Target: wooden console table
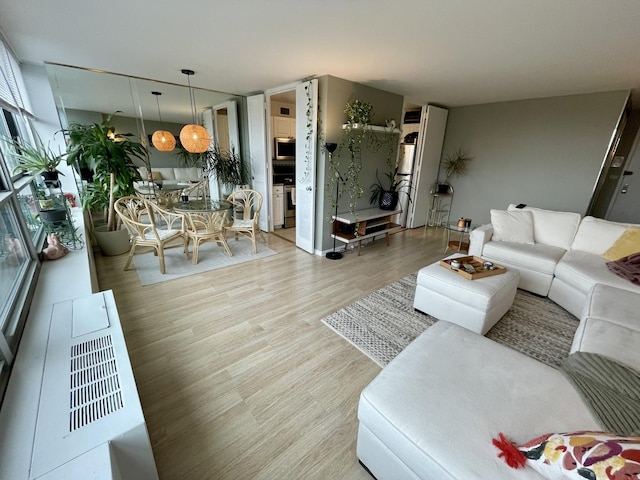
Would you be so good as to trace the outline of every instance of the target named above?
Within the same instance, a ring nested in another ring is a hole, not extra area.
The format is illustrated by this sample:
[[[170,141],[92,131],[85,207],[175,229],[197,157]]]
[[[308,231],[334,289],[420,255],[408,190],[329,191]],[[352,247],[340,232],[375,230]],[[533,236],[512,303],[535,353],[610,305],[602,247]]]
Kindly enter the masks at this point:
[[[361,243],[364,240],[370,238],[375,241],[375,236],[386,235],[387,245],[389,245],[389,234],[397,232],[401,230],[401,226],[392,222],[390,219],[401,211],[399,210],[390,211],[377,208],[371,208],[350,213],[342,213],[337,215],[332,215],[332,237],[346,244],[358,243],[358,255],[360,255]]]

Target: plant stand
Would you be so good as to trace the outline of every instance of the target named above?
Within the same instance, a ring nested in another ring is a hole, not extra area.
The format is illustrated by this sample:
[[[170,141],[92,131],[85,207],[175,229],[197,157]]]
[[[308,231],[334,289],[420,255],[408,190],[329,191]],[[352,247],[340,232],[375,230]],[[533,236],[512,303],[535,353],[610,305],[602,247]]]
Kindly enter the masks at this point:
[[[57,234],[61,244],[72,250],[81,249],[84,245],[81,235],[77,235],[77,230],[73,222],[70,210],[68,206],[66,196],[61,192],[54,194],[50,194],[44,198],[40,198],[38,202],[39,215],[46,234],[54,233]],[[41,208],[44,204],[47,208]]]

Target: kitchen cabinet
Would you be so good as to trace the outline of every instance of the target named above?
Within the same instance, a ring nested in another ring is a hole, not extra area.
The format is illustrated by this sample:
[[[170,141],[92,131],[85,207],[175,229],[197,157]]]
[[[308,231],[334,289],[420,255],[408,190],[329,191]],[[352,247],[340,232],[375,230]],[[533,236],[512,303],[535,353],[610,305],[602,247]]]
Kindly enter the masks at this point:
[[[272,202],[273,214],[273,222],[274,228],[283,227],[284,223],[284,185],[280,184],[273,186]]]
[[[280,138],[295,137],[296,133],[296,122],[295,118],[278,116],[272,116],[272,133],[274,138]]]

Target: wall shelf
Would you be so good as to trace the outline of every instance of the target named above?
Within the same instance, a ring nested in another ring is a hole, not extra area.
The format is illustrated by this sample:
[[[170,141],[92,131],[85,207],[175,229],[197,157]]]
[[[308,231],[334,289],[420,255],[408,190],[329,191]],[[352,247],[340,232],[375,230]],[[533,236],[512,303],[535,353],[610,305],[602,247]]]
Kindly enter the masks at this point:
[[[343,130],[349,129],[356,130],[363,130],[384,133],[394,133],[398,134],[402,132],[397,128],[391,128],[383,126],[372,125],[366,124],[355,124],[351,125],[347,124],[343,124],[342,127]]]

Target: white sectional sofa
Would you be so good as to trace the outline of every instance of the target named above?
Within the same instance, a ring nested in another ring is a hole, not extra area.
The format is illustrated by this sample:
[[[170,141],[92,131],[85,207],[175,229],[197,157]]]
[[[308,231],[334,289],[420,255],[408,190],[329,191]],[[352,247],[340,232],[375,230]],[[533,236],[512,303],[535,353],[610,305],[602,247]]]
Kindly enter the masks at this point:
[[[203,173],[201,168],[195,167],[151,167],[153,180],[161,180],[165,183],[170,184],[176,184],[180,182],[187,182],[198,181],[203,178]],[[137,167],[143,181],[147,180],[147,175],[148,171],[146,167]]]
[[[358,410],[359,426],[357,452],[359,460],[379,480],[429,479],[436,480],[537,479],[562,477],[546,477],[532,468],[512,469],[500,457],[491,440],[502,432],[519,445],[546,433],[602,429],[596,418],[569,380],[559,371],[460,326],[440,320],[404,349],[362,392]],[[536,292],[542,292],[580,318],[570,352],[590,352],[606,356],[640,372],[640,287],[608,271],[602,254],[614,244],[628,226],[587,217],[581,220],[577,215],[531,209],[533,243],[522,243],[522,232],[514,234],[510,241],[499,239],[505,232],[499,228],[495,239],[491,226],[485,226],[472,233],[470,252],[519,270],[521,287]]]
[[[574,315],[580,316],[587,295],[596,283],[600,283],[640,293],[640,287],[612,273],[606,266],[607,260],[602,255],[610,249],[627,229],[633,225],[612,222],[588,216],[581,219],[579,214],[570,212],[558,212],[528,207],[520,209],[510,204],[506,212],[492,210],[492,223],[478,228],[471,233],[469,253],[520,271],[519,288],[548,297]],[[521,218],[529,214],[532,220],[532,242],[526,242],[527,234],[521,231],[526,228],[526,221]],[[500,235],[495,235],[495,228],[500,228]],[[520,218],[508,219],[509,214]]]

